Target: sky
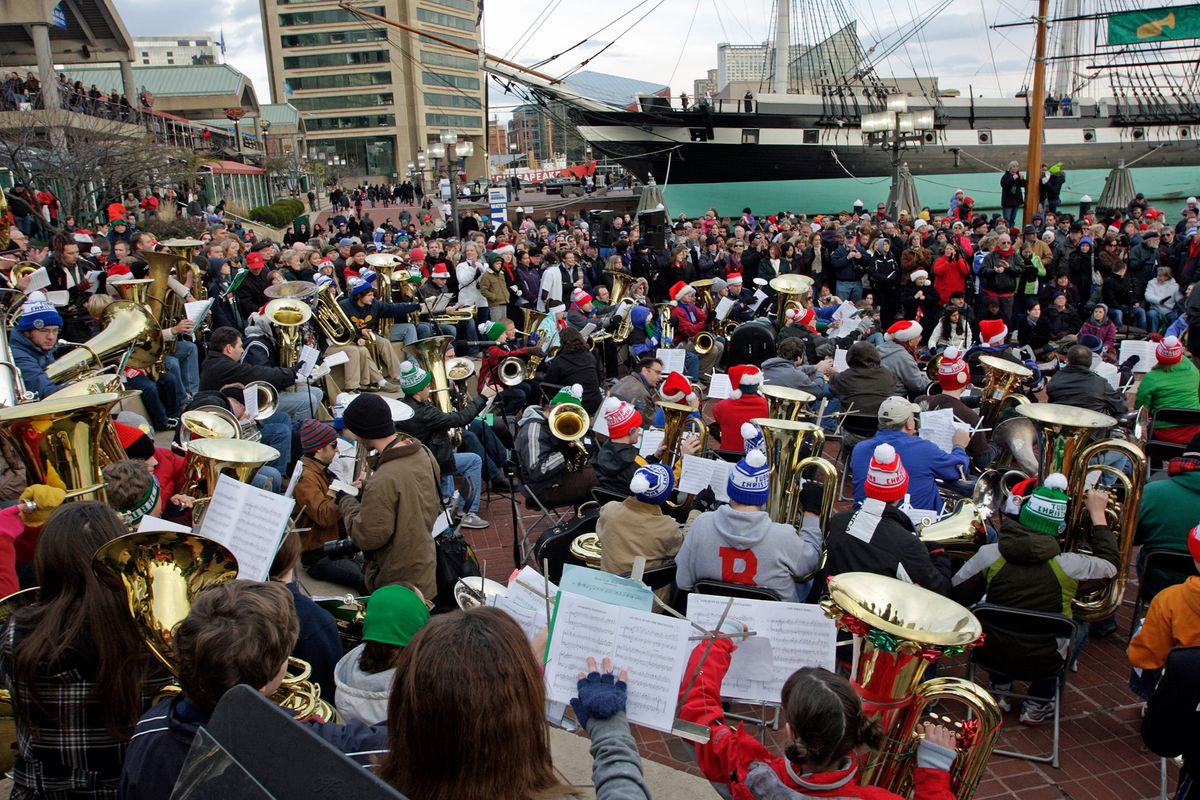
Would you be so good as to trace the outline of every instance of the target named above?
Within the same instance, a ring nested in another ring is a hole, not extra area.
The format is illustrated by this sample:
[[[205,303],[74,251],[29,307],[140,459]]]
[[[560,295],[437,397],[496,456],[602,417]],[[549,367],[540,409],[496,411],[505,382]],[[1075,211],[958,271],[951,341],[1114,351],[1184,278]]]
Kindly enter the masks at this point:
[[[692,91],[692,82],[716,66],[718,42],[757,43],[766,38],[772,10],[771,0],[627,0],[602,4],[586,0],[485,0],[484,33],[486,50],[529,65],[595,33],[586,44],[554,61],[544,69],[558,76],[589,56],[596,58],[585,68],[670,85],[674,95]],[[947,4],[921,31],[924,48],[911,41],[882,63],[884,76],[938,75],[941,86],[993,96],[1013,94],[1024,86],[1032,44],[1032,26],[989,30],[990,23],[1013,21],[1034,11],[1029,0],[970,3],[939,0],[822,0],[795,0],[799,9],[844,5],[850,18],[856,18],[864,47],[895,41],[895,32]],[[207,3],[165,3],[161,0],[114,0],[128,30],[135,36],[223,32],[228,50],[224,60],[250,77],[262,103],[270,100],[258,0],[211,0]],[[633,8],[629,15],[601,32],[597,30]],[[493,100],[493,107],[503,117],[505,99]],[[553,9],[548,17],[538,18],[547,6]],[[647,10],[650,14],[625,32]],[[615,44],[595,55],[615,38]]]

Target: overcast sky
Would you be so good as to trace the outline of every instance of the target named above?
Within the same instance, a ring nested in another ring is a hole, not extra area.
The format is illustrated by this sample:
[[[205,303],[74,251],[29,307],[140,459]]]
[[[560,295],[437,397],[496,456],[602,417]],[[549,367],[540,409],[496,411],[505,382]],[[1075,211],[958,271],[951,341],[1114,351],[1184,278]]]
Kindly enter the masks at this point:
[[[484,32],[488,51],[529,65],[587,37],[635,5],[635,11],[544,69],[556,75],[567,71],[616,38],[616,42],[588,65],[590,69],[672,86],[673,93],[692,92],[692,81],[716,66],[716,46],[718,42],[753,43],[766,39],[771,12],[771,0],[665,0],[627,34],[625,29],[659,0],[598,3],[593,0],[547,0],[555,9],[532,36],[526,37],[544,6],[539,0],[485,0]],[[921,32],[923,47],[912,40],[881,65],[884,76],[938,75],[941,86],[990,95],[1013,94],[1024,85],[1032,43],[1032,27],[988,30],[989,23],[1013,21],[1033,8],[1026,0],[1001,0],[984,4],[957,3],[938,13]],[[160,0],[115,0],[132,35],[168,35],[224,31],[227,52],[224,60],[252,78],[261,103],[270,101],[258,0],[213,0],[207,3],[164,3]],[[880,51],[896,38],[895,33],[944,3],[936,0],[839,0],[858,20],[858,32],[866,48],[879,43]],[[839,1],[800,2],[796,6],[828,9]],[[529,40],[511,53],[524,36]]]

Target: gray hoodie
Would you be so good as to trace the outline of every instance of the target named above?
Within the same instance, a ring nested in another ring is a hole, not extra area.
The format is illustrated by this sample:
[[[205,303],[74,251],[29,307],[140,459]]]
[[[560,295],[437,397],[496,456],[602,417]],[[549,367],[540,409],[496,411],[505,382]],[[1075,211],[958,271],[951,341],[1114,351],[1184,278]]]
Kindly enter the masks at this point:
[[[359,660],[366,645],[361,644],[341,657],[335,668],[336,707],[346,722],[359,720],[368,725],[375,725],[387,721],[387,708],[395,670],[390,669],[377,673],[366,673],[359,667]]]
[[[797,592],[796,579],[810,575],[818,566],[822,540],[818,522],[814,515],[806,514],[799,533],[793,526],[773,522],[765,511],[738,511],[729,506],[722,506],[715,511],[700,514],[693,523],[676,558],[677,568],[676,583],[680,589],[691,590],[696,580],[707,579],[752,585],[773,590],[782,600],[795,601]]]
[[[895,376],[895,393],[900,396],[908,396],[920,394],[928,388],[931,380],[919,367],[912,353],[902,345],[893,341],[886,341],[878,347],[881,366],[890,370]]]

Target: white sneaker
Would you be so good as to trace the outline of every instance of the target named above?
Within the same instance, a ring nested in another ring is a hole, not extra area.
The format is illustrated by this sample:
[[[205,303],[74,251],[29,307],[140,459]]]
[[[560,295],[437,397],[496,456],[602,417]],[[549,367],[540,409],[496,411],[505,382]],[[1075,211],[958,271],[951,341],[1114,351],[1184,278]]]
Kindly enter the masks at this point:
[[[469,513],[462,517],[461,523],[462,527],[473,529],[482,529],[490,527],[490,522],[473,513]]]

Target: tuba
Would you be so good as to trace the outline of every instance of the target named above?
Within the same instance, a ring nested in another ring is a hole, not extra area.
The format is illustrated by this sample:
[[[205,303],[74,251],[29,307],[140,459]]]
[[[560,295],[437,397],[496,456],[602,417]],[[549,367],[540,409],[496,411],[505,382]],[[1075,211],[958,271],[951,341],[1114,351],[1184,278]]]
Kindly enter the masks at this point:
[[[820,475],[823,491],[821,504],[818,515],[822,532],[827,530],[839,487],[838,472],[834,464],[821,456],[825,439],[822,429],[814,424],[788,420],[759,418],[752,421],[762,432],[769,466],[770,486],[766,511],[773,521],[795,527],[804,514],[801,500],[802,476],[810,470]]]
[[[353,344],[357,339],[357,331],[340,306],[332,286],[324,286],[316,294],[315,310],[314,315],[315,323],[320,329],[331,346],[345,346]]]
[[[149,305],[149,290],[154,281],[148,278],[142,279],[116,280],[109,280],[105,286],[116,291],[120,299],[140,305]]]
[[[137,256],[147,262],[147,276],[151,282],[145,292],[146,303],[151,315],[162,329],[173,327],[184,315],[183,303],[180,297],[171,287],[171,283],[174,279],[173,272],[188,268],[189,261],[173,252],[138,251]],[[164,348],[164,354],[171,354],[173,350],[173,342]]]
[[[0,331],[0,408],[10,408],[22,403],[29,402],[35,398],[35,394],[26,388],[20,369],[16,366],[12,356],[8,335],[4,331]]]
[[[769,385],[762,385],[759,389],[768,402],[768,415],[771,419],[798,422],[803,417],[811,416],[808,411],[808,405],[817,399],[810,393],[788,387]],[[819,448],[813,452],[820,452]]]
[[[1025,405],[1029,400],[1017,391],[1019,383],[1033,377],[1033,372],[1029,368],[1000,357],[989,355],[981,355],[978,362],[986,369],[986,378],[980,402],[981,426],[994,428],[1004,410],[1009,407]]]
[[[663,445],[665,449],[664,465],[678,476],[683,462],[683,453],[681,447],[683,434],[690,432],[699,436],[699,452],[703,453],[707,445],[708,431],[707,427],[701,419],[692,416],[693,410],[689,405],[665,402],[658,402],[656,406],[664,412],[664,432]],[[683,495],[681,500],[667,500],[667,506],[677,511],[691,502],[690,496]]]
[[[940,678],[923,682],[928,665],[941,656],[958,654],[975,646],[982,638],[982,627],[970,610],[929,590],[888,577],[860,572],[832,576],[829,581],[829,597],[820,604],[840,628],[861,638],[861,656],[852,667],[854,683],[862,698],[864,711],[878,718],[884,730],[885,745],[860,772],[860,781],[908,797],[911,791],[919,726],[932,705],[938,705],[940,722],[949,702],[965,706],[975,718],[955,722],[958,754],[950,774],[951,789],[958,800],[970,800],[995,746],[1003,717],[994,699],[975,683],[959,678]]]
[[[185,239],[171,239],[160,242],[179,258],[176,268],[177,276],[182,276],[182,271],[186,270],[192,275],[192,285],[189,291],[195,301],[202,301],[208,299],[207,290],[204,284],[204,270],[196,260],[198,253],[205,243],[199,240],[189,238]]]
[[[197,498],[193,506],[193,523],[200,521],[221,475],[228,475],[243,483],[249,483],[256,472],[264,465],[279,458],[279,453],[276,449],[260,443],[238,439],[192,439],[189,444],[179,493]]]
[[[298,363],[300,351],[303,344],[301,328],[314,316],[312,310],[305,301],[289,298],[279,298],[268,301],[263,312],[275,332],[279,354],[279,365],[285,367],[293,367]]]
[[[57,384],[69,383],[108,367],[120,365],[150,371],[158,365],[166,351],[159,324],[145,306],[122,300],[109,304],[100,316],[104,328],[98,334],[48,365],[45,374]]]
[[[614,316],[618,317],[619,321],[612,335],[614,343],[620,345],[626,343],[633,332],[632,311],[636,304],[633,300],[625,298],[614,306]]]
[[[418,340],[405,348],[408,358],[430,374],[432,390],[431,398],[441,411],[448,414],[455,411],[445,357],[452,340],[450,336],[436,336]],[[453,446],[457,447],[462,441],[461,431],[452,428],[448,433]]]
[[[798,311],[811,304],[814,281],[806,276],[795,274],[782,274],[770,280],[769,286],[776,294],[776,325],[781,330],[787,323],[786,313],[790,308]]]
[[[202,406],[185,412],[181,415],[180,444],[186,449],[193,439],[242,439],[240,422],[227,410],[219,406]]]
[[[366,256],[366,261],[377,273],[379,277],[376,288],[378,292],[380,301],[387,303],[393,302],[393,281],[395,270],[403,264],[399,257],[389,253],[374,253]],[[378,321],[378,335],[386,339],[390,338],[391,329],[394,323],[394,319],[381,317]]]
[[[529,364],[529,357],[515,356],[508,356],[500,361],[495,370],[497,383],[505,387],[513,387],[525,382]]]
[[[526,338],[526,346],[530,344],[530,337],[537,336],[537,332],[548,313],[538,311],[532,308],[522,308],[523,316],[523,332]]]
[[[582,407],[573,403],[560,403],[551,407],[548,412],[548,424],[553,437],[572,445],[572,452],[567,461],[567,469],[570,473],[579,471],[587,465],[590,456],[582,441],[589,429],[590,420]]]

